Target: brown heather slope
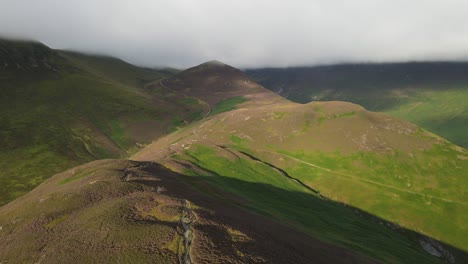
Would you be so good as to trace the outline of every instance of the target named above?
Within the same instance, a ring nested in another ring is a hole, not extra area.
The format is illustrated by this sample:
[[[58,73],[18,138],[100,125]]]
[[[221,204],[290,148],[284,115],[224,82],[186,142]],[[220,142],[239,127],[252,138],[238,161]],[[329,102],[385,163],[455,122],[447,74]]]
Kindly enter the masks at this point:
[[[207,103],[212,107],[217,103],[223,100],[235,97],[243,97],[252,101],[268,103],[285,102],[286,100],[254,82],[241,71],[233,67],[217,61],[209,61],[181,72],[171,77],[155,82],[147,87],[149,89],[162,91],[167,90],[171,90],[176,93],[191,97],[197,98]]]
[[[292,230],[265,217],[250,213],[234,205],[243,201],[216,188],[211,189],[217,194],[218,198],[201,193],[190,187],[201,180],[186,177],[155,163],[118,160],[101,160],[77,167],[54,176],[29,193],[0,209],[0,242],[0,263],[184,263],[184,231],[180,220],[184,212],[184,201],[188,201],[195,216],[191,229],[193,237],[190,253],[193,263],[308,263],[312,260],[316,263],[373,263],[369,260],[342,248],[318,241],[302,233]]]

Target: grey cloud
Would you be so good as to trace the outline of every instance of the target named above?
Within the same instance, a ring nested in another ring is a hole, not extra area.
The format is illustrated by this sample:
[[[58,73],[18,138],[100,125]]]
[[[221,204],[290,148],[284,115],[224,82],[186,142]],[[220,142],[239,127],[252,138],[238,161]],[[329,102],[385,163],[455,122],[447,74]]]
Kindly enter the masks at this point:
[[[421,60],[468,60],[468,24],[466,20],[468,0],[415,0],[411,1],[395,0],[291,0],[287,1],[245,0],[228,1],[214,0],[126,0],[0,0],[0,35],[36,39],[54,48],[106,54],[119,57],[139,65],[187,67],[212,59],[217,59],[238,67],[283,66],[323,64],[322,63]]]

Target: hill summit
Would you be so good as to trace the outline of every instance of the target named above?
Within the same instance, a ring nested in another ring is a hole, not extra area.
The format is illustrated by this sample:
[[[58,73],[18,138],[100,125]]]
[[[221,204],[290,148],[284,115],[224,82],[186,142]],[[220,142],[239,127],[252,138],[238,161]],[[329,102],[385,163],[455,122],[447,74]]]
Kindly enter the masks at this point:
[[[163,91],[171,90],[186,97],[191,97],[199,99],[205,102],[212,107],[217,103],[231,98],[242,97],[248,100],[253,100],[257,102],[270,103],[285,101],[284,99],[254,82],[240,70],[218,61],[213,60],[188,69],[168,78],[158,81],[147,87],[152,90]]]
[[[220,61],[216,60],[212,60],[201,64],[202,65],[220,66],[230,66]]]

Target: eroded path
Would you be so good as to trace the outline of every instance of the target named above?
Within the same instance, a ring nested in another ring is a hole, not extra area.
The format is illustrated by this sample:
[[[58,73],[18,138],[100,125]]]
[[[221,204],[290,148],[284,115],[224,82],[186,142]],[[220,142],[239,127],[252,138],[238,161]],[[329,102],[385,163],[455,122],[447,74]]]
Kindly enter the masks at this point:
[[[191,208],[191,203],[187,200],[183,199],[183,211],[180,220],[183,230],[184,251],[183,254],[183,264],[191,264],[193,263],[191,255],[191,246],[193,241],[195,237],[193,232],[192,225],[197,219],[195,212]]]

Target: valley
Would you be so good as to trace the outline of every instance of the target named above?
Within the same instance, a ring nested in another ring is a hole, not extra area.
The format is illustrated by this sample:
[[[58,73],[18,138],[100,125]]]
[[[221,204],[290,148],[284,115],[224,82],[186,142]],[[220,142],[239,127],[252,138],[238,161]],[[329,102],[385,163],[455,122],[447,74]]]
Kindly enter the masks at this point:
[[[144,88],[144,84],[168,76],[168,72],[139,68],[117,59],[52,50],[42,44],[18,41],[1,40],[0,44],[2,65],[9,65],[2,69],[0,80],[0,163],[2,170],[0,174],[0,205],[10,201],[30,190],[45,179],[68,168],[97,159],[126,157],[154,139],[174,129],[186,120],[188,123],[196,118],[193,113],[204,110],[204,105],[187,101],[178,95],[152,95]]]

